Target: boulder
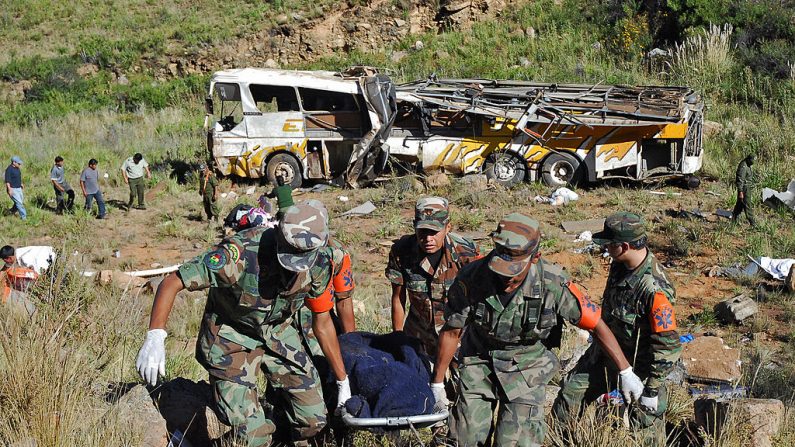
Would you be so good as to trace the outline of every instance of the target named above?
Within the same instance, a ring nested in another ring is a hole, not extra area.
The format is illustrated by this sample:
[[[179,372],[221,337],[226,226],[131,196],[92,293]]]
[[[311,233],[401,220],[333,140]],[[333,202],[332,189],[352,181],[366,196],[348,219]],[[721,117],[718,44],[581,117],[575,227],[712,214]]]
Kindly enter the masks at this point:
[[[755,314],[758,310],[758,305],[753,299],[742,294],[732,298],[722,301],[715,305],[714,310],[718,319],[728,324],[735,324],[740,323],[747,318]]]
[[[695,420],[697,425],[710,435],[717,438],[727,424],[731,425],[733,430],[739,430],[744,433],[748,433],[748,445],[754,447],[773,447],[772,439],[778,434],[785,416],[783,403],[779,400],[769,399],[742,398],[725,401],[721,401],[713,399],[697,399],[694,403]]]
[[[720,337],[710,336],[696,336],[693,341],[684,344],[681,357],[685,370],[688,379],[695,382],[722,383],[734,384],[738,382],[741,376],[741,364],[739,351],[724,345],[723,341]]]
[[[146,387],[142,385],[136,385],[118,399],[117,404],[119,421],[123,423],[130,423],[137,427],[141,427],[143,431],[140,446],[147,447],[164,447],[168,444],[169,438],[169,433],[165,421],[157,410],[149,393]]]
[[[473,192],[477,192],[482,191],[488,189],[488,179],[486,175],[482,174],[471,174],[467,175],[460,179],[460,183],[464,185],[468,191]]]
[[[712,121],[705,120],[702,126],[703,132],[703,136],[708,138],[715,136],[719,134],[723,131],[724,126],[720,123]]]
[[[425,183],[428,188],[439,188],[449,186],[450,182],[449,177],[445,174],[440,172],[427,176],[425,179]]]

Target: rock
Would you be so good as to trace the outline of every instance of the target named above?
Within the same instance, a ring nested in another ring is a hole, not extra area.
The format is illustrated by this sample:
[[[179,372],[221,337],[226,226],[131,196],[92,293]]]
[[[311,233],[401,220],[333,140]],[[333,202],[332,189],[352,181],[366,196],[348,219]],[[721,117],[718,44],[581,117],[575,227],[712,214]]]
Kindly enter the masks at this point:
[[[424,48],[424,44],[422,41],[418,40],[419,41],[416,41],[412,47],[415,51],[420,51]]]
[[[449,177],[445,174],[440,172],[435,174],[430,175],[425,178],[425,183],[427,188],[437,188],[449,186],[450,182]]]
[[[738,382],[741,376],[741,369],[740,352],[725,345],[720,337],[710,336],[696,336],[694,340],[684,344],[681,358],[689,380],[697,382],[701,381],[734,384]]]
[[[715,136],[719,134],[723,131],[724,126],[720,123],[713,121],[705,120],[702,125],[703,132],[703,136],[708,138]]]
[[[150,266],[152,269],[156,269],[164,267],[163,266],[163,265],[157,262],[153,262],[155,263],[151,263]]]
[[[790,268],[790,271],[785,281],[787,290],[791,293],[795,293],[795,266],[794,266]]]
[[[137,427],[142,427],[145,431],[142,436],[140,445],[146,447],[162,447],[168,444],[169,436],[166,422],[155,407],[146,387],[142,385],[136,385],[117,400],[118,413],[118,420],[130,423]]]
[[[669,51],[659,48],[655,48],[653,49],[647,53],[647,57],[652,58],[662,58],[669,57],[670,55]]]
[[[742,398],[723,402],[712,399],[699,399],[694,402],[695,418],[696,424],[712,436],[719,437],[725,424],[731,424],[733,430],[738,430],[749,435],[749,445],[753,447],[773,447],[772,441],[781,428],[785,416],[783,403],[779,400],[773,399],[764,399]]]
[[[297,22],[301,22],[305,20],[303,16],[301,14],[297,13],[292,13],[291,16],[292,19]]]
[[[395,18],[394,21],[395,26],[401,28],[406,25],[406,21],[398,18]]]
[[[752,299],[742,294],[729,299],[722,301],[715,305],[714,310],[718,319],[728,324],[735,324],[740,323],[747,318],[755,314],[758,310],[758,304]]]
[[[143,287],[147,282],[144,278],[134,277],[120,271],[114,270],[101,270],[96,276],[97,282],[103,285],[112,285],[119,289],[130,289]]]
[[[529,27],[525,29],[524,32],[525,35],[528,39],[533,40],[536,38],[536,31],[533,27]]]
[[[520,57],[519,59],[519,63],[521,66],[526,68],[530,66],[531,64],[530,60],[528,58],[524,57]]]
[[[90,77],[97,73],[99,70],[97,66],[93,64],[84,64],[76,69],[77,74],[84,78]]]
[[[437,61],[440,60],[446,59],[450,57],[450,54],[444,50],[436,50],[434,53],[435,58]]]
[[[248,195],[252,195],[256,192],[256,188],[255,186],[251,186],[245,190],[245,194]]]
[[[593,43],[591,46],[594,50],[598,51],[602,49],[602,45],[601,43],[597,41],[598,42]]]
[[[169,63],[167,67],[168,71],[171,75],[175,77],[179,75],[179,73],[178,64],[174,63]]]
[[[129,85],[130,83],[129,79],[123,74],[120,74],[117,79],[116,82],[120,85]]]
[[[267,68],[274,69],[279,68],[279,64],[273,59],[271,58],[269,58],[265,61],[264,66]]]
[[[275,19],[276,24],[278,25],[282,25],[286,24],[289,20],[289,17],[285,14],[279,14]]]
[[[465,176],[458,181],[464,185],[470,192],[474,192],[486,190],[488,187],[488,179],[486,175],[482,174],[471,174]]]
[[[368,31],[372,29],[372,26],[368,23],[360,23],[357,25],[357,29],[362,29]]]
[[[407,56],[407,52],[405,51],[398,51],[393,53],[391,57],[391,61],[395,63],[398,63]]]

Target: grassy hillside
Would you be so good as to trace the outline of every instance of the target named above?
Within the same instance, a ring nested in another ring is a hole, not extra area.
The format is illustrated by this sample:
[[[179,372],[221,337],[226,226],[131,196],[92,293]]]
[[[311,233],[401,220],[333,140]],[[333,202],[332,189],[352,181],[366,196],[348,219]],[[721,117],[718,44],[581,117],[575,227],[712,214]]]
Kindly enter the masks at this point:
[[[759,289],[756,284],[704,278],[701,268],[747,261],[747,256],[793,257],[795,241],[791,214],[760,209],[763,227],[755,232],[723,223],[684,222],[666,217],[663,210],[674,207],[712,209],[734,205],[733,174],[738,161],[748,152],[756,153],[759,185],[781,190],[795,174],[795,7],[780,1],[694,0],[647,2],[546,0],[510,2],[497,19],[475,22],[471,28],[435,30],[398,36],[377,51],[326,52],[283,68],[338,69],[357,63],[385,68],[399,82],[436,75],[447,77],[488,77],[559,82],[693,85],[707,100],[706,117],[723,127],[705,140],[705,176],[714,179],[698,191],[651,199],[642,188],[608,185],[586,190],[580,203],[557,209],[536,205],[531,197],[546,190],[536,183],[513,190],[472,194],[456,184],[430,191],[451,197],[456,227],[469,231],[489,231],[504,212],[519,208],[536,214],[545,226],[544,254],[558,255],[579,281],[604,286],[598,258],[566,258],[572,245],[557,227],[561,220],[581,219],[621,209],[636,209],[652,221],[654,249],[670,257],[683,302],[676,305],[688,330],[719,331],[736,346],[746,333],[770,333],[769,343],[747,342],[742,348],[747,367],[743,382],[756,396],[782,398],[791,408],[795,351],[795,307],[781,289]],[[201,213],[194,184],[179,184],[170,174],[175,165],[205,159],[202,102],[209,72],[164,77],[161,70],[171,59],[214,48],[230,48],[256,31],[278,32],[284,24],[310,27],[312,20],[336,11],[370,4],[356,0],[307,2],[300,0],[206,2],[90,1],[61,2],[8,0],[0,14],[0,128],[0,164],[4,168],[12,154],[22,156],[30,221],[24,226],[5,214],[0,220],[0,245],[54,245],[69,265],[81,259],[92,269],[144,269],[154,262],[181,262],[216,240],[218,231],[195,221]],[[119,407],[106,403],[105,388],[137,380],[132,364],[145,329],[151,297],[99,286],[60,268],[33,293],[40,311],[33,319],[0,310],[0,445],[32,437],[40,445],[139,445],[143,427],[120,416]],[[410,182],[401,179],[381,188],[323,194],[333,217],[348,207],[336,197],[348,194],[353,204],[373,200],[380,209],[353,230],[341,219],[332,219],[332,229],[354,251],[358,278],[357,317],[363,329],[388,330],[382,242],[410,230],[407,211],[420,192],[411,190]],[[88,158],[98,158],[100,171],[109,175],[104,191],[117,204],[109,208],[111,220],[98,224],[85,212],[57,217],[48,172],[55,154],[65,156],[72,186]],[[190,355],[203,302],[200,295],[180,297],[169,328],[169,377],[204,378],[204,373]],[[154,167],[154,181],[164,188],[145,214],[123,214],[117,205],[127,197],[118,169],[125,158],[140,150]],[[721,328],[702,300],[738,293],[759,294],[765,292],[764,312],[741,328]],[[589,420],[594,435],[580,445],[627,445],[626,433]],[[372,1],[372,5],[404,18],[438,2]],[[736,446],[742,433],[730,432],[711,446]],[[653,61],[644,56],[656,46],[672,52],[666,60]],[[670,412],[675,421],[688,417],[686,396]],[[777,446],[791,445],[795,426],[791,417]],[[223,53],[207,70],[225,66]],[[115,261],[108,254],[121,247],[123,258]],[[422,51],[412,49],[418,39],[424,43]],[[227,212],[236,201],[222,205]]]

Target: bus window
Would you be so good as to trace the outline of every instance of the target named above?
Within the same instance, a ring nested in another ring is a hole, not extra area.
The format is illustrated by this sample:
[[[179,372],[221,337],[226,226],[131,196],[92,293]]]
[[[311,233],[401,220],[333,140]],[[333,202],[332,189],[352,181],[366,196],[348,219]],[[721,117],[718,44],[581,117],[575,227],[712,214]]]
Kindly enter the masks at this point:
[[[267,113],[293,111],[299,111],[297,96],[294,88],[287,86],[279,86],[261,85],[251,84],[249,88],[253,99],[256,104],[258,110],[263,113]]]
[[[218,115],[218,123],[223,131],[229,131],[236,127],[242,120],[243,116],[243,112],[241,103],[240,88],[238,84],[228,83],[216,83],[213,90],[214,98],[214,104],[220,103],[220,108],[214,108]]]
[[[307,88],[298,88],[303,108],[306,111],[334,112],[345,111],[360,111],[354,95],[345,93]]]

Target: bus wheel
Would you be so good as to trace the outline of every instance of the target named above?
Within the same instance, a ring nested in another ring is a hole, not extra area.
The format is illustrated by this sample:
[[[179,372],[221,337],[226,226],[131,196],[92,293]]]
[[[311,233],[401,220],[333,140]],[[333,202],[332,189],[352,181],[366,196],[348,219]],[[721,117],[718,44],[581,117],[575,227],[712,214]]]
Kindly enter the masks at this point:
[[[277,184],[276,176],[282,176],[286,185],[290,185],[293,189],[301,187],[302,183],[302,176],[300,166],[298,162],[291,154],[281,153],[273,156],[268,162],[266,166],[266,176],[268,181],[273,185]]]
[[[509,188],[523,181],[526,175],[527,168],[525,161],[515,154],[510,152],[494,152],[488,156],[484,164],[483,169],[484,174],[490,179],[504,187]]]
[[[574,156],[563,153],[551,153],[543,162],[541,167],[543,182],[549,186],[558,187],[576,184],[580,179],[580,162]]]

